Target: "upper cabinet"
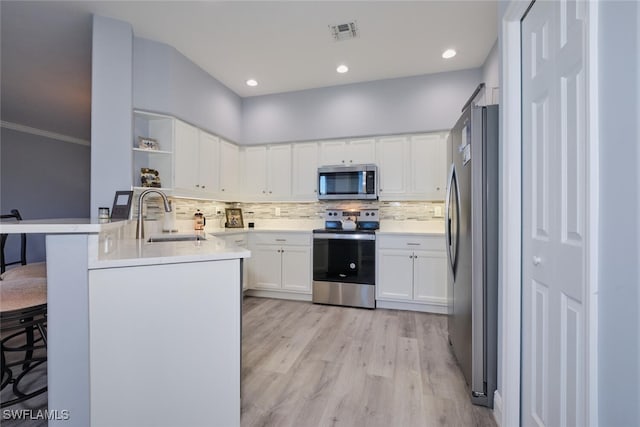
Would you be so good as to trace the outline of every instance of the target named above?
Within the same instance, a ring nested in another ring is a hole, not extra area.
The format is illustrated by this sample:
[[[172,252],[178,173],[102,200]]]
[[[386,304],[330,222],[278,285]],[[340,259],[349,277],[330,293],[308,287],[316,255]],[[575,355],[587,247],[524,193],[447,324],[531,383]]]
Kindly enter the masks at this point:
[[[166,192],[173,188],[173,172],[172,161],[174,134],[174,118],[167,116],[136,111],[133,115],[134,128],[133,143],[133,164],[132,179],[133,187],[142,187],[142,169],[152,169],[158,172],[158,178],[162,187]]]
[[[357,139],[342,141],[343,140],[333,141],[326,141],[320,142],[320,166],[335,165],[347,165],[375,163],[376,157],[376,152],[375,139],[371,138],[365,139]]]
[[[441,132],[412,136],[410,141],[411,151],[411,161],[410,165],[411,177],[411,184],[410,193],[416,196],[429,200],[444,200],[446,190],[447,168],[447,159],[446,150],[448,133]]]
[[[240,160],[239,147],[236,145],[222,139],[220,140],[219,163],[219,192],[221,200],[230,201],[237,198],[239,191],[239,180]]]
[[[237,200],[240,188],[239,183],[240,159],[238,146],[173,117],[138,111],[134,111],[134,142],[133,187],[142,186],[140,175],[142,167],[157,170],[163,190],[177,196],[192,197],[228,201]],[[139,148],[146,143],[147,148]]]
[[[317,192],[318,178],[317,174],[318,162],[318,144],[314,142],[310,143],[299,143],[293,144],[292,151],[292,199],[298,201],[313,201],[317,200]]]
[[[198,197],[212,197],[219,192],[219,138],[186,123],[176,119],[175,126],[175,190],[182,195],[192,195]]]
[[[378,138],[377,143],[377,155],[379,170],[379,200],[444,200],[446,187],[446,146],[447,134],[441,132],[408,136]]]
[[[256,201],[265,200],[276,201],[289,200],[291,196],[291,171],[292,167],[291,148],[290,143],[280,145],[247,147],[242,149],[243,161],[243,195],[250,200]]]
[[[141,171],[146,168],[156,170],[163,190],[175,195],[225,201],[293,201],[300,202],[317,200],[317,168],[326,165],[378,164],[379,199],[384,201],[405,200],[444,200],[446,187],[446,132],[340,140],[240,147],[173,117],[158,114],[134,111],[133,171],[133,187],[142,186]]]

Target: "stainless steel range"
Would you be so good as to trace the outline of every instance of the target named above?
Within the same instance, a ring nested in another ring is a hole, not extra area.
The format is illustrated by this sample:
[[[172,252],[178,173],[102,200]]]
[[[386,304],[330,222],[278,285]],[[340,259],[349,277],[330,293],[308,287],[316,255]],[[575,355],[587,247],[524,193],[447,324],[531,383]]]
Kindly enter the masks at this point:
[[[313,230],[313,303],[369,308],[375,308],[375,232],[379,227],[378,209],[360,211],[344,210],[327,210],[325,217],[325,228]]]

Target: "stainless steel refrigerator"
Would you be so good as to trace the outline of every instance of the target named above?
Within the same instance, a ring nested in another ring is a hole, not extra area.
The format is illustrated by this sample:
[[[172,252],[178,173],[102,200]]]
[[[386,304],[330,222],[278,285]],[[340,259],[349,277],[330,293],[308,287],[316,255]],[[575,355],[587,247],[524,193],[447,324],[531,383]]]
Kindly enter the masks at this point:
[[[448,332],[450,345],[469,386],[471,399],[474,404],[493,407],[493,398],[497,380],[497,302],[498,266],[498,106],[479,107],[468,103],[463,110],[462,115],[451,132],[448,141],[448,159],[450,167],[445,205],[446,217],[445,228],[449,266],[448,277]]]

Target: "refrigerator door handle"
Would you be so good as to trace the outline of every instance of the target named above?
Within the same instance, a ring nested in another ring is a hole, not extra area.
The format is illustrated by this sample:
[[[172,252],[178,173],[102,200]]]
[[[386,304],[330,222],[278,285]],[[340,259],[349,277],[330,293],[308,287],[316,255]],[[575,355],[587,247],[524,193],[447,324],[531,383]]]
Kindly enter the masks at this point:
[[[452,240],[457,238],[457,230],[454,237],[452,233],[452,226],[457,227],[457,223],[453,222],[457,220],[457,212],[453,212],[452,209],[457,208],[458,204],[457,200],[454,207],[452,204],[452,197],[458,197],[457,191],[457,179],[455,171],[455,166],[453,163],[450,168],[449,177],[447,183],[447,189],[445,203],[445,215],[446,221],[445,230],[447,250],[447,256],[449,267],[453,277],[455,278],[455,264],[457,248],[456,242]]]

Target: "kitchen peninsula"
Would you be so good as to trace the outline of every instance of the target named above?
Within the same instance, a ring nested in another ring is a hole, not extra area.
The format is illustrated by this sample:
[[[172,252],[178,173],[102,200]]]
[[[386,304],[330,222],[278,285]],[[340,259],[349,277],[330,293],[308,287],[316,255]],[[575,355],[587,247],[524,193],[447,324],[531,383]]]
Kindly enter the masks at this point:
[[[125,425],[148,426],[202,425],[204,424],[240,426],[241,263],[251,253],[245,249],[225,246],[221,239],[210,236],[207,240],[151,243],[134,240],[130,221],[102,224],[84,219],[27,220],[16,224],[0,224],[0,233],[46,233],[48,300],[48,411],[67,411],[68,416],[50,420],[49,426],[104,426]]]

